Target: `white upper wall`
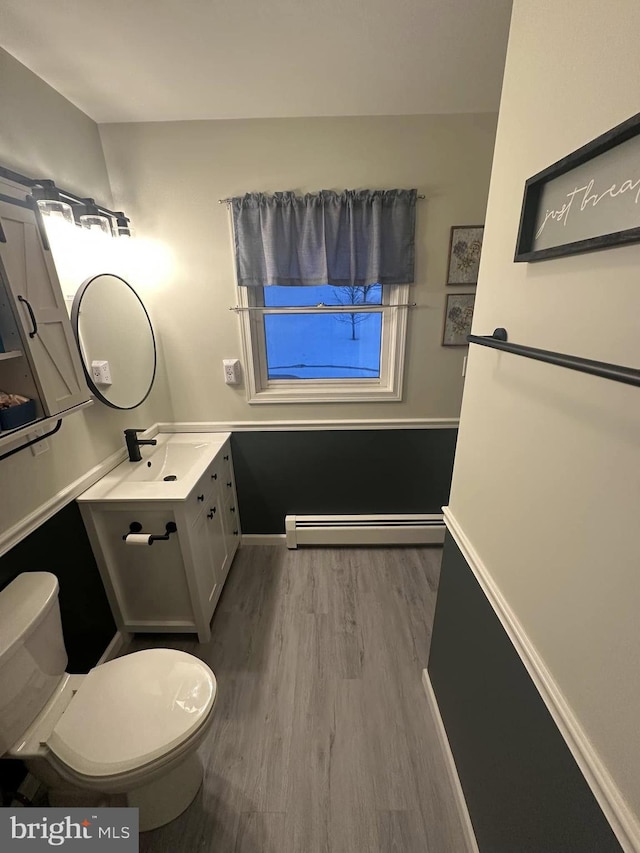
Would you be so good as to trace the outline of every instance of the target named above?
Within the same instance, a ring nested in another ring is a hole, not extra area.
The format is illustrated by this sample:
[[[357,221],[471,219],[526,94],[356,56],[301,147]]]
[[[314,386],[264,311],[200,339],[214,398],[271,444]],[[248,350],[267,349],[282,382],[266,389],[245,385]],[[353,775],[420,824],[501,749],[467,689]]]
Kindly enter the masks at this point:
[[[94,196],[99,203],[111,205],[111,194],[98,131],[94,122],[5,52],[0,49],[0,164],[30,177],[54,179],[59,186],[81,195]],[[171,414],[161,362],[156,387],[144,405],[131,412],[119,412],[96,402],[92,407],[64,419],[60,432],[49,440],[51,450],[35,458],[28,449],[0,462],[0,537],[124,445],[123,429],[127,427],[145,427],[157,421],[170,419]],[[109,270],[95,269],[93,274]],[[144,296],[144,287],[140,285],[140,293]]]
[[[497,117],[491,113],[474,115],[242,120],[101,125],[100,130],[116,202],[132,213],[138,233],[170,246],[171,258],[151,303],[163,333],[171,394],[178,421],[250,421],[324,419],[458,418],[462,389],[462,362],[467,349],[443,348],[441,342],[446,292],[471,292],[474,288],[445,288],[450,226],[483,223]],[[416,238],[416,283],[410,294],[419,306],[410,311],[404,400],[400,403],[314,404],[248,406],[244,389],[224,386],[222,358],[242,358],[239,318],[228,309],[238,303],[228,211],[217,199],[257,191],[415,187],[428,198],[418,202]]]
[[[640,816],[640,703],[638,605],[640,589],[637,529],[640,500],[639,389],[479,347],[471,347],[450,505],[450,509],[551,673],[591,743],[636,816]],[[525,179],[638,112],[640,5],[634,0],[603,4],[598,0],[515,0],[492,176],[474,325],[476,334],[490,334],[497,325],[506,327],[511,341],[630,366],[639,365],[640,245],[530,264],[512,263]]]
[[[56,180],[57,185],[82,196],[92,196],[99,203],[110,207],[112,202],[111,191],[97,125],[80,110],[0,47],[0,116],[0,165],[34,178],[50,178]]]

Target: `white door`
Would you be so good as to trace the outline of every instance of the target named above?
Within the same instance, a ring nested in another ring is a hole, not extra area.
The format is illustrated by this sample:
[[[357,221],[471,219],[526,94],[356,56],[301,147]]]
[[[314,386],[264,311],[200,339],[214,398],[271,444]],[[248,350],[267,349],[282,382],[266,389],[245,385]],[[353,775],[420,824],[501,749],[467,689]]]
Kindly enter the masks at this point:
[[[21,328],[25,349],[34,373],[44,411],[48,415],[54,415],[90,399],[80,359],[61,291],[51,253],[43,246],[36,213],[26,202],[11,202],[0,199],[0,257],[9,290],[15,301],[16,316]]]

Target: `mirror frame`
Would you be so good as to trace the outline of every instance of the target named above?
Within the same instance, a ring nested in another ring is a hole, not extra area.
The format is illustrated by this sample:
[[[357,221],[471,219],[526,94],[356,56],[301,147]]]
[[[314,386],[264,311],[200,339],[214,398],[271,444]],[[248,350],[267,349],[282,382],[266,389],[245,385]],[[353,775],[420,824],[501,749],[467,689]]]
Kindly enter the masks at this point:
[[[136,408],[147,399],[153,387],[157,368],[157,349],[154,331],[149,315],[144,304],[135,290],[125,279],[113,273],[103,272],[92,276],[82,283],[74,297],[71,314],[72,327],[87,383],[91,392],[98,400],[111,408],[119,410],[131,410]],[[153,347],[153,371],[149,385],[143,397],[134,406],[118,406],[106,398],[95,384],[85,363],[85,359],[80,342],[79,325],[79,314],[83,296],[94,280],[106,275],[117,279],[130,289],[140,304],[148,323]]]

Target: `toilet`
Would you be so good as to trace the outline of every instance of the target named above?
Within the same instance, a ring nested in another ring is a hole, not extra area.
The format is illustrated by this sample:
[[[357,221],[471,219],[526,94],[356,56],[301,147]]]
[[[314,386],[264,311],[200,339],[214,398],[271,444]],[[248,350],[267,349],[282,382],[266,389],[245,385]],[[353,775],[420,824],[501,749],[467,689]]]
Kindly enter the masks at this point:
[[[141,832],[166,824],[183,812],[194,799],[202,782],[203,768],[196,750],[210,728],[217,691],[215,675],[205,663],[187,653],[163,648],[136,652],[97,666],[84,676],[65,673],[67,662],[59,610],[57,577],[47,572],[22,573],[0,593],[0,757],[22,759],[30,771],[47,786],[50,806],[137,806]]]

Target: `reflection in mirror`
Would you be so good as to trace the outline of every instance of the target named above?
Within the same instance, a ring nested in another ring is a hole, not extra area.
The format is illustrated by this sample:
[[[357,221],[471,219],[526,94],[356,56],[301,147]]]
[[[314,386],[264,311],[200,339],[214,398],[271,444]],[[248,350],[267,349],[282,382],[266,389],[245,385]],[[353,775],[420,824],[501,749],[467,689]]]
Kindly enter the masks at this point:
[[[108,406],[119,409],[133,409],[142,403],[151,391],[156,371],[156,349],[153,329],[144,305],[135,291],[125,280],[113,274],[99,274],[86,280],[76,294],[72,308],[72,324],[82,359],[88,384],[95,396]],[[99,375],[95,373],[95,362],[107,362],[108,368]]]

